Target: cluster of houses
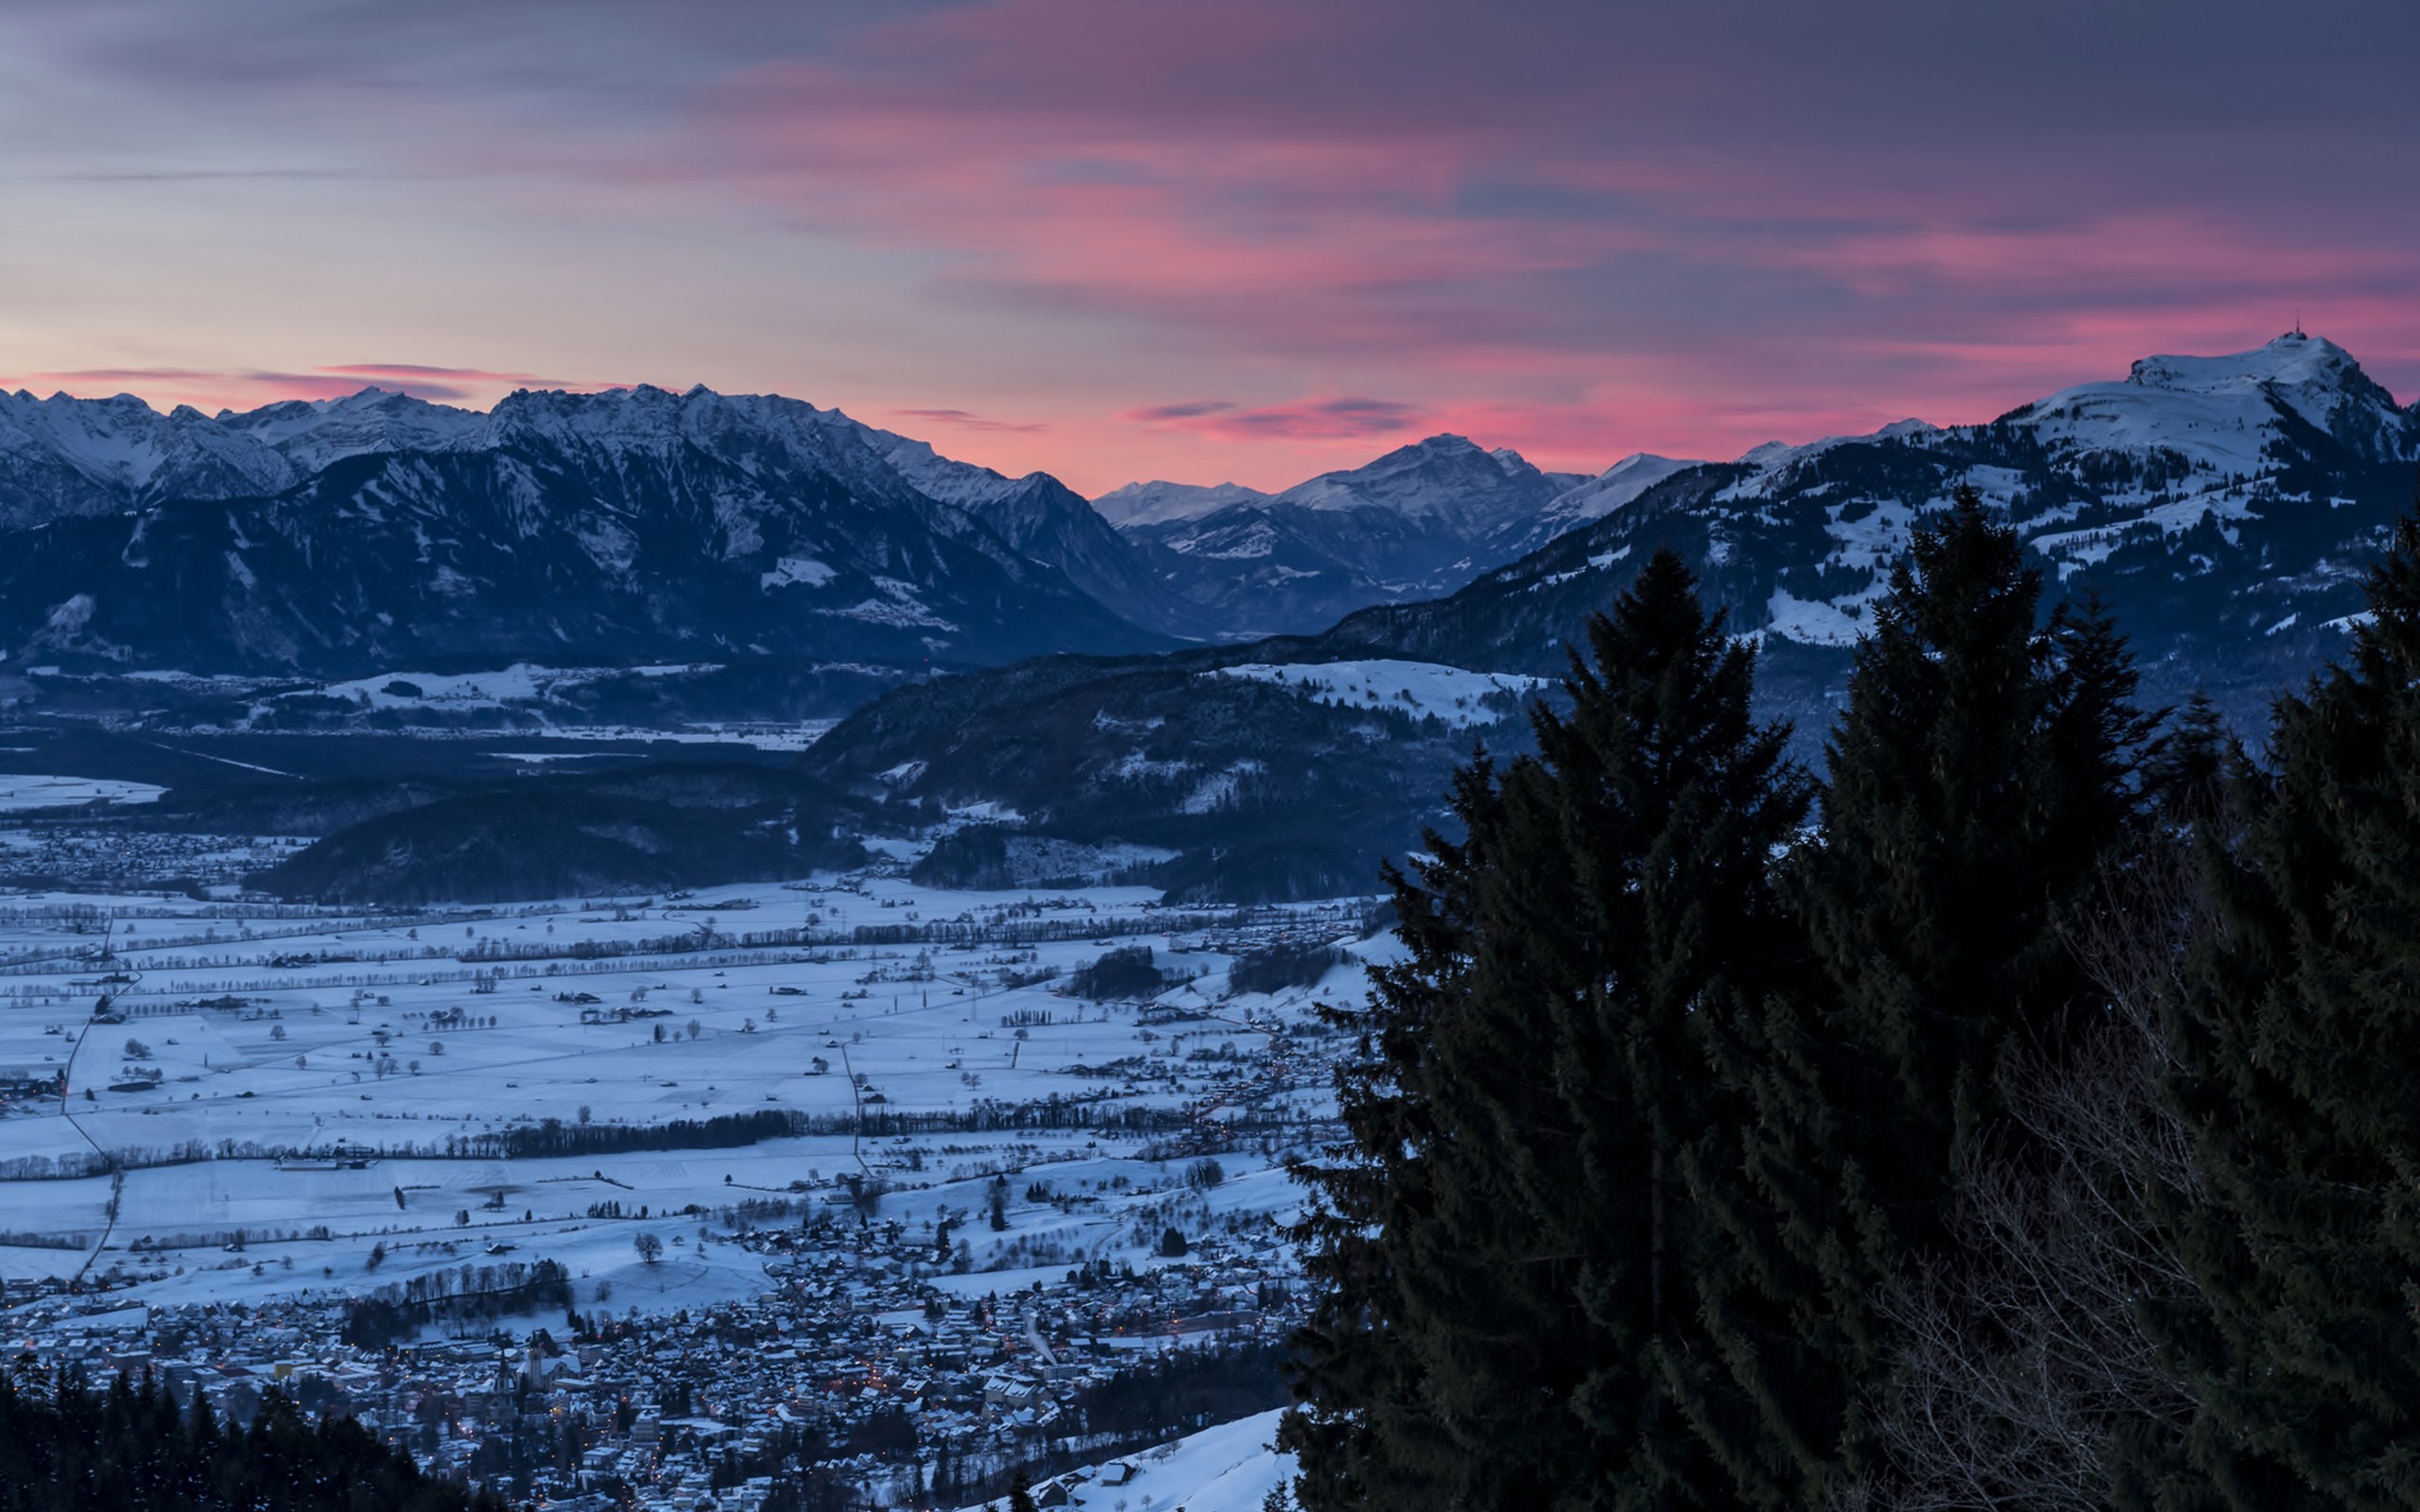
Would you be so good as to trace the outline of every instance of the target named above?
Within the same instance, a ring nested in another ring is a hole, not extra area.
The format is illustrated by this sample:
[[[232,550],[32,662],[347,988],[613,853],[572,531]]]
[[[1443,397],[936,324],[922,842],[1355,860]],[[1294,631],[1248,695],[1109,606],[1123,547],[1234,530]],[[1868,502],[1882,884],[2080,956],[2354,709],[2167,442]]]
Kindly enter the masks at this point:
[[[250,874],[283,858],[285,847],[301,845],[301,841],[249,842],[225,836],[102,825],[86,825],[46,816],[30,822],[24,815],[12,815],[0,824],[7,832],[8,870],[15,885],[43,885],[98,891],[159,886],[171,878],[171,885],[224,886],[240,884]]]
[[[1017,1464],[1098,1458],[1134,1439],[1100,1433],[1080,1406],[1168,1349],[1234,1350],[1284,1336],[1299,1319],[1293,1255],[1277,1234],[1207,1237],[1184,1259],[1143,1268],[1089,1264],[1008,1294],[935,1287],[928,1250],[892,1223],[834,1234],[763,1229],[732,1238],[762,1256],[769,1286],[759,1296],[678,1312],[509,1319],[510,1330],[362,1348],[345,1344],[347,1308],[320,1302],[144,1309],[48,1288],[12,1294],[0,1342],[18,1368],[75,1367],[93,1380],[148,1371],[187,1405],[198,1392],[222,1416],[248,1421],[272,1388],[310,1415],[348,1415],[437,1471],[557,1512],[758,1512],[777,1506],[951,1505],[946,1492]],[[1063,1497],[1063,1482],[1044,1482],[1044,1494]],[[812,1480],[824,1501],[796,1494]]]

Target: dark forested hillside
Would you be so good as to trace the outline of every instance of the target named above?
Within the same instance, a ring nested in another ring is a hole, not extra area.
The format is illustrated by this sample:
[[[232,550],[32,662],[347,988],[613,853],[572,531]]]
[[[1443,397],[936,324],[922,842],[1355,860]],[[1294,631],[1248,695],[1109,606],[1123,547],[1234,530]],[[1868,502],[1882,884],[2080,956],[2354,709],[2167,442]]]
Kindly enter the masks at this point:
[[[255,885],[283,897],[358,903],[416,904],[443,901],[480,902],[650,890],[737,881],[775,880],[859,864],[865,853],[852,834],[868,827],[863,807],[797,775],[755,767],[666,765],[588,776],[527,778],[441,795],[342,827],[254,880]]]
[[[1475,679],[1488,690],[1468,706],[1429,707],[1389,698],[1343,707],[1267,679],[1225,675],[1245,658],[1237,652],[1200,652],[1161,659],[1109,661],[1064,658],[1028,663],[995,677],[945,679],[895,691],[854,716],[806,753],[807,770],[832,784],[957,807],[986,802],[1014,813],[1023,833],[1101,850],[1126,849],[1125,875],[1172,888],[1182,897],[1255,899],[1360,892],[1371,888],[1376,857],[1396,853],[1416,834],[1416,816],[1436,809],[1443,778],[1478,737],[1524,739],[1518,693]]]

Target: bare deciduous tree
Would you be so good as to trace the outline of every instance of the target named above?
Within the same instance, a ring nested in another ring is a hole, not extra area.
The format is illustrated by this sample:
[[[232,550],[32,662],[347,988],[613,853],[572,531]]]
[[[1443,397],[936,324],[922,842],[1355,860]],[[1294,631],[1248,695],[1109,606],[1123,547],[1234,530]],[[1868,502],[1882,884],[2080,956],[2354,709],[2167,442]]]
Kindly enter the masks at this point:
[[[2103,993],[2104,1013],[2052,1054],[2031,1048],[2012,1058],[2002,1087],[2015,1125],[1962,1171],[1958,1262],[1924,1272],[1885,1305],[1905,1338],[1897,1367],[1875,1406],[1886,1462],[1848,1498],[1891,1512],[2026,1508],[2091,1512],[2108,1505],[2111,1435],[2122,1423],[2180,1434],[2195,1406],[2161,1362],[2144,1308],[2190,1297],[2193,1284],[2156,1216],[2153,1191],[2191,1192],[2195,1179],[2187,1135],[2159,1094],[2167,1053],[2159,1023],[2161,1001],[2179,989],[2178,962],[2190,931],[2209,926],[2187,857],[2171,852],[2106,885],[2092,911],[2069,924],[2068,942]]]

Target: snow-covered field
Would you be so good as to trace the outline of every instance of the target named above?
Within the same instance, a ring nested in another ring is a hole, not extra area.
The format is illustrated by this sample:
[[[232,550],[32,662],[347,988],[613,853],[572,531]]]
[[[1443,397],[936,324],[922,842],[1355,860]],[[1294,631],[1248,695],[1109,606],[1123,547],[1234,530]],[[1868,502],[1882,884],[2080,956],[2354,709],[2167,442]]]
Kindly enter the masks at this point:
[[[1072,1432],[1061,1401],[1164,1351],[1229,1351],[1283,1336],[1300,1278],[1281,1231],[1304,1200],[1283,1161],[1335,1138],[1330,1068],[1354,1040],[1314,1011],[1361,999],[1364,964],[1393,954],[1392,936],[1361,937],[1365,900],[1237,912],[1167,908],[1147,889],[1098,887],[1053,896],[922,889],[892,853],[860,874],[646,898],[375,916],[176,898],[53,893],[0,897],[0,1347],[108,1368],[114,1340],[175,1340],[188,1368],[320,1370],[352,1381],[351,1407],[388,1428],[444,1367],[424,1363],[390,1391],[334,1341],[343,1320],[408,1297],[491,1295],[553,1262],[574,1310],[617,1322],[584,1347],[602,1369],[644,1374],[653,1413],[703,1392],[718,1416],[665,1421],[731,1435],[802,1412],[848,1432],[942,1350],[990,1372],[918,1418],[917,1441],[994,1472]],[[1139,1452],[1067,1482],[1076,1506],[1253,1512],[1292,1469],[1271,1447],[1272,1413]],[[561,1400],[611,1440],[614,1468],[648,1507],[685,1505],[699,1446],[640,1443],[578,1391]],[[1345,958],[1316,981],[1264,994],[1230,990],[1236,959],[1273,942],[1341,945]],[[1063,990],[1078,969],[1139,945],[1167,978],[1157,994],[1095,1003]],[[692,1355],[704,1317],[743,1318],[773,1363],[701,1374]],[[406,1331],[435,1349],[500,1327],[518,1338],[562,1314],[450,1321],[441,1308]],[[897,1454],[818,1469],[886,1496],[912,1478]],[[445,1474],[510,1423],[481,1418],[472,1435],[415,1449]]]
[[[683,899],[557,903],[379,919],[138,897],[37,895],[0,900],[0,1077],[20,1087],[0,1121],[1,1279],[110,1278],[138,1297],[162,1303],[357,1291],[377,1246],[382,1282],[491,1252],[560,1259],[582,1280],[613,1280],[628,1304],[671,1308],[763,1287],[762,1266],[735,1248],[696,1246],[697,1215],[754,1198],[805,1211],[842,1201],[841,1177],[871,1173],[888,1189],[881,1211],[917,1225],[981,1210],[994,1171],[1020,1171],[1013,1237],[967,1224],[974,1275],[1029,1263],[1060,1273],[1080,1258],[1143,1258],[1178,1206],[1199,1222],[1265,1222],[1298,1200],[1270,1151],[1222,1155],[1230,1179],[1210,1193],[1171,1198],[1166,1164],[1143,1158],[1152,1142],[1247,1115],[1265,1124],[1323,1111],[1327,1095],[1310,1004],[1358,997],[1358,970],[1340,966],[1315,988],[1231,997],[1224,977],[1235,953],[1270,936],[1356,940],[1358,903],[1277,909],[1250,919],[1166,910],[1143,888],[1096,888],[1054,898],[922,889],[894,874],[730,888]],[[766,1112],[801,1114],[804,1132],[704,1148],[508,1156],[504,1143],[557,1123],[572,1136]],[[1093,1003],[1061,994],[1066,975],[1114,946],[1147,945],[1176,983],[1154,1003]],[[956,1114],[956,1126],[873,1138],[844,1131],[853,1116]],[[1087,1104],[1091,1125],[1041,1128],[1030,1112],[980,1125],[976,1110],[1046,1108]],[[966,942],[762,944],[804,928],[822,941],[933,932]],[[666,1243],[666,1264],[640,1267],[632,1240],[648,1225]],[[1143,1110],[1150,1131],[1099,1126]],[[1052,1201],[1028,1200],[1045,1172]],[[113,1022],[92,1022],[104,992]]]
[[[0,813],[17,812],[83,806],[99,800],[128,805],[153,802],[166,790],[163,787],[140,782],[60,776],[0,774]]]

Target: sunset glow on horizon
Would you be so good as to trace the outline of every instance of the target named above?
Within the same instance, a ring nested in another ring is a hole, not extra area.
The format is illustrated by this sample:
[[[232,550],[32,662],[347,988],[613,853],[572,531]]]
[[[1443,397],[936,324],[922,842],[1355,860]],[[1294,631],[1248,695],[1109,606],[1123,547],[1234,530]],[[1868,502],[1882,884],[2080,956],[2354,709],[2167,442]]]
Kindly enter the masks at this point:
[[[2406,100],[2420,12],[2345,4],[2048,5],[1965,14],[1912,4],[1688,6],[1247,0],[933,0],[907,5],[372,4],[244,0],[201,9],[112,0],[0,9],[0,161],[12,209],[0,257],[0,387],[236,408],[378,387],[482,409],[514,388],[656,386],[791,394],[1013,473],[1043,468],[1090,494],[1139,477],[1276,488],[1442,430],[1589,472],[1633,452],[1726,458],[1762,441],[1868,431],[1902,418],[1971,422],[2152,353],[2237,352],[2300,324],[2342,344],[2406,402],[2420,390],[2420,209],[2401,188],[2420,149]]]

